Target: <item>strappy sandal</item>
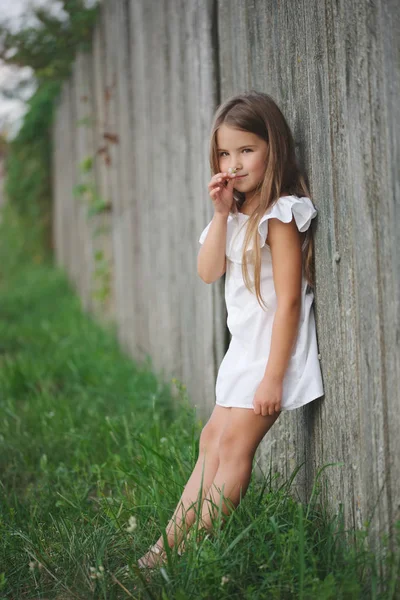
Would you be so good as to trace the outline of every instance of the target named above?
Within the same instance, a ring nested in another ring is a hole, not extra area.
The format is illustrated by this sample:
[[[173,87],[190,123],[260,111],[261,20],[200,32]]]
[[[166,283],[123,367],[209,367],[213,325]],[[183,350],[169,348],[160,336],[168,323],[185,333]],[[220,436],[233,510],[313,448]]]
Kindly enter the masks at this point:
[[[137,563],[139,568],[144,569],[155,569],[162,565],[165,561],[166,554],[164,549],[154,544],[146,553],[144,556],[139,559]],[[148,565],[145,558],[150,553],[156,555],[161,559],[156,561],[150,566]]]

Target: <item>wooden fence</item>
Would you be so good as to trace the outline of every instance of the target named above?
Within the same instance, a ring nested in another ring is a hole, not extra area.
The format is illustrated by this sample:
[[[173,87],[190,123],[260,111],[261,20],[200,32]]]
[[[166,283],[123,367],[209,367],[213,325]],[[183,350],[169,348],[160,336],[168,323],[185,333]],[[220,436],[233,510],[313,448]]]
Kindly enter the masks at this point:
[[[229,343],[222,281],[206,286],[197,275],[196,265],[200,233],[212,217],[212,204],[207,192],[209,178],[208,149],[211,119],[217,105],[231,95],[251,88],[267,92],[276,99],[292,127],[300,160],[309,176],[313,198],[319,212],[316,240],[316,277],[315,310],[326,397],[281,416],[256,453],[262,469],[267,471],[270,463],[285,478],[305,460],[295,480],[301,500],[309,497],[318,469],[329,462],[344,464],[327,468],[322,479],[329,482],[327,497],[334,511],[342,503],[347,525],[361,526],[370,519],[373,538],[392,529],[400,508],[399,226],[399,147],[395,124],[399,122],[399,50],[400,10],[397,1],[276,0],[108,0],[103,3],[91,53],[77,56],[72,76],[63,86],[54,127],[54,239],[58,264],[65,268],[87,310],[116,322],[121,343],[138,362],[150,356],[155,369],[166,378],[178,377],[184,384],[203,421],[213,411],[216,372]]]

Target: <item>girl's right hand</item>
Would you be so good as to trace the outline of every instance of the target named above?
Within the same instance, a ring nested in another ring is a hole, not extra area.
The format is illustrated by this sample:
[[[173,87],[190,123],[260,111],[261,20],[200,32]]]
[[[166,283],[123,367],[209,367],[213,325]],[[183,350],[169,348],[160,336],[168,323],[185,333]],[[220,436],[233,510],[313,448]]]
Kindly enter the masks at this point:
[[[208,186],[209,192],[214,205],[214,212],[227,216],[231,210],[234,199],[233,195],[234,181],[236,174],[224,173],[219,173],[213,176]]]

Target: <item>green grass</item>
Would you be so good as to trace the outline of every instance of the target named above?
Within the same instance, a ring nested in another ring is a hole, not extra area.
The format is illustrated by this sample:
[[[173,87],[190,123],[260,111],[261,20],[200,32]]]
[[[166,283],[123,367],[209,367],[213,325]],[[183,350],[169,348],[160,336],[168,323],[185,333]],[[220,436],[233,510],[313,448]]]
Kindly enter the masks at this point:
[[[87,599],[91,598],[196,599],[218,600],[225,598],[264,599],[395,599],[398,595],[399,551],[375,556],[366,548],[366,532],[344,532],[341,516],[329,516],[318,503],[318,482],[310,505],[302,507],[291,495],[292,478],[281,484],[268,472],[263,481],[253,478],[246,496],[222,530],[189,542],[187,552],[180,558],[172,551],[164,568],[153,573],[149,580],[135,568],[136,561],[157,538],[169,519],[197,458],[198,440],[202,425],[188,400],[184,386],[177,381],[178,397],[173,398],[171,382],[162,382],[152,371],[151,359],[138,366],[118,348],[113,330],[100,327],[85,314],[62,274],[48,263],[36,264],[27,259],[19,229],[15,223],[0,233],[0,599]],[[127,532],[130,516],[136,517],[137,528]]]

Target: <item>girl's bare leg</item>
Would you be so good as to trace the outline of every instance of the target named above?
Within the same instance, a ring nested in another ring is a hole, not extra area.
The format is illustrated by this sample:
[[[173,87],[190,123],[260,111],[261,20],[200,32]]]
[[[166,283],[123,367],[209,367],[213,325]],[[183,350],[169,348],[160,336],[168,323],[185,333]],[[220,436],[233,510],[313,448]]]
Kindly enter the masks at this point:
[[[211,530],[213,526],[213,521],[218,515],[218,508],[221,502],[222,521],[224,522],[224,515],[229,514],[238,504],[240,499],[244,497],[250,482],[253,460],[256,449],[264,436],[279,416],[280,412],[268,416],[256,415],[252,409],[232,408],[228,422],[221,437],[219,447],[219,465],[208,494],[204,501],[201,519],[202,527]],[[221,501],[221,493],[226,499]]]
[[[227,422],[231,409],[216,405],[211,416],[200,435],[198,460],[186,485],[173,515],[166,528],[167,540],[170,547],[180,544],[186,532],[195,521],[200,489],[202,482],[202,494],[200,502],[202,503],[213,481],[219,466],[218,446],[220,438]],[[165,560],[163,535],[157,541],[143,557],[138,562],[140,567],[146,566],[150,567]]]

